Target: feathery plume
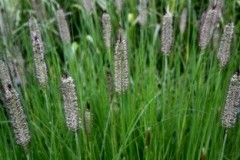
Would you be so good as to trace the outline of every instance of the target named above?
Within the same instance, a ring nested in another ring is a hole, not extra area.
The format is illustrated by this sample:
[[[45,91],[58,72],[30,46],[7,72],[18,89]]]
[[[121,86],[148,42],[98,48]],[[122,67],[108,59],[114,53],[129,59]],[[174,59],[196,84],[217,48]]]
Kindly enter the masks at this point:
[[[4,91],[8,90],[8,85],[10,84],[12,87],[12,83],[11,78],[9,72],[9,70],[6,64],[3,60],[0,60],[0,80],[1,80]]]
[[[39,82],[41,87],[46,87],[48,82],[47,67],[45,61],[45,50],[44,46],[40,32],[38,24],[35,18],[33,17],[32,16],[29,20],[29,26],[31,38],[33,51],[34,57],[35,66],[36,76]]]
[[[123,3],[123,0],[115,0],[115,4],[117,11],[117,12],[121,12]]]
[[[95,0],[81,0],[82,2],[82,4],[86,11],[90,14],[92,13],[95,2]]]
[[[199,42],[199,46],[202,48],[200,49],[205,49],[211,38],[213,33],[216,22],[219,16],[217,7],[215,5],[209,9],[206,13],[203,13],[201,20],[200,35]]]
[[[61,38],[63,43],[66,44],[70,43],[71,39],[70,41],[70,35],[69,28],[67,22],[65,18],[65,14],[63,10],[59,8],[57,11],[57,22],[60,35]]]
[[[188,17],[187,12],[187,8],[184,8],[182,11],[180,19],[180,23],[179,27],[181,35],[182,34],[184,34],[186,28],[187,22],[187,15]]]
[[[151,129],[149,126],[146,131],[145,140],[145,146],[147,149],[150,145],[151,139]]]
[[[108,48],[110,48],[111,44],[111,19],[109,14],[105,13],[102,15],[102,17],[103,33],[105,46]]]
[[[39,20],[43,21],[45,16],[44,13],[45,15],[45,9],[43,3],[42,5],[42,0],[31,0],[33,10],[36,12],[36,16],[37,15]]]
[[[115,91],[119,93],[122,92],[120,91],[124,92],[127,90],[128,86],[128,57],[127,46],[125,38],[122,30],[119,31],[119,35],[115,48],[114,60],[115,74]]]
[[[88,103],[87,106],[87,107],[84,114],[84,125],[87,136],[89,137],[91,133],[91,131],[93,120],[93,116],[90,110],[90,107]]]
[[[77,131],[79,127],[79,113],[77,97],[76,92],[75,86],[72,77],[65,75],[63,75],[61,79],[61,88],[64,102],[64,106],[66,121],[67,126],[69,130],[73,131]]]
[[[161,50],[163,53],[163,54],[168,56],[170,53],[172,48],[173,42],[173,17],[172,15],[168,10],[167,13],[163,16],[162,23],[161,41]]]
[[[140,25],[144,26],[146,24],[147,20],[147,0],[140,0],[138,11],[139,10],[138,22],[139,20]]]
[[[12,124],[15,137],[16,141],[17,144],[23,146],[23,147],[27,145],[30,141],[31,137],[29,131],[29,130],[24,112],[17,92],[12,86],[11,84],[8,84],[8,87],[6,91],[5,92],[5,99],[6,107],[8,111],[11,120],[11,124]]]
[[[234,24],[232,23],[227,24],[224,28],[224,32],[222,36],[219,49],[217,57],[219,62],[219,65],[222,67],[226,66],[226,65],[228,62],[230,58],[230,52],[231,44],[233,36],[234,28]]]
[[[230,81],[228,92],[225,104],[225,107],[222,116],[222,123],[223,127],[228,128],[234,127],[234,126],[236,122],[237,116],[238,111],[239,113],[240,97],[240,79],[239,74],[237,71],[232,77]]]

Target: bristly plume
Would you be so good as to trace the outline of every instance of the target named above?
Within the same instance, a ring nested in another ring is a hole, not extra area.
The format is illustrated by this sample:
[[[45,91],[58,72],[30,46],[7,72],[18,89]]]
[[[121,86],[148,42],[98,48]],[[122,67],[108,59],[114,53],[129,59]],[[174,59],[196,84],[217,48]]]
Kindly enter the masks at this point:
[[[146,24],[147,20],[147,0],[140,0],[138,11],[139,10],[138,22],[139,20],[140,25],[144,26]]]
[[[44,15],[45,13],[45,8],[43,4],[42,5],[42,0],[31,0],[33,10],[36,12],[36,16],[38,16],[38,18],[41,22],[42,21],[46,18],[43,18],[46,16]]]
[[[115,48],[114,60],[115,74],[115,82],[114,80],[115,86],[115,91],[119,93],[122,91],[123,92],[125,92],[127,90],[128,86],[128,57],[127,46],[125,38],[123,34],[123,30],[121,30],[119,31],[119,35]]]
[[[71,76],[63,75],[61,79],[61,89],[63,97],[64,102],[64,106],[66,121],[67,126],[69,130],[73,131],[77,131],[79,127],[79,121],[80,123],[79,117],[78,101],[75,86],[74,82]]]
[[[108,48],[112,47],[111,46],[111,19],[109,14],[105,13],[102,15],[102,17],[103,33],[105,46]]]
[[[221,40],[219,49],[217,57],[219,62],[219,65],[222,67],[226,66],[226,65],[228,62],[230,58],[230,54],[231,44],[233,36],[234,28],[234,24],[232,23],[227,24],[224,28],[224,32],[221,38]]]
[[[187,8],[184,8],[182,11],[180,21],[179,30],[180,28],[180,33],[183,34],[185,33],[187,22],[187,17],[188,19],[187,15],[188,17]]]
[[[94,5],[95,4],[95,0],[81,0],[83,6],[86,11],[90,14],[92,14]]]
[[[87,104],[87,108],[85,109],[84,118],[84,125],[86,133],[88,137],[89,138],[91,134],[91,130],[93,121],[93,116],[90,110],[90,108],[89,104]]]
[[[8,85],[10,84],[12,87],[12,83],[10,75],[9,70],[6,64],[3,60],[0,60],[0,78],[4,91],[8,90]]]
[[[234,127],[235,123],[236,123],[237,115],[239,111],[240,99],[240,78],[239,73],[235,73],[232,77],[230,81],[228,92],[226,99],[225,106],[222,116],[222,123],[223,127],[228,128]]]
[[[218,11],[219,11],[215,5],[212,7],[204,13],[203,14],[201,20],[200,34],[198,35],[200,36],[199,41],[199,46],[202,48],[200,49],[205,49],[207,46],[212,36],[216,23],[217,20],[219,16]]]
[[[115,4],[117,11],[117,12],[121,12],[122,10],[123,0],[115,0]]]
[[[61,38],[63,43],[66,44],[70,43],[71,40],[70,35],[69,28],[66,20],[64,11],[63,10],[59,8],[57,11],[57,22],[60,35]]]
[[[173,17],[172,15],[168,10],[167,13],[163,16],[162,23],[161,41],[161,51],[162,51],[164,55],[170,55],[171,49],[172,49],[173,41]]]
[[[30,142],[31,137],[30,135],[28,126],[24,112],[17,92],[10,83],[9,85],[8,83],[7,89],[4,94],[5,94],[5,101],[6,107],[8,111],[9,116],[11,120],[11,124],[12,124],[16,142],[18,145],[25,146]]]
[[[44,46],[40,32],[38,24],[35,18],[33,17],[32,16],[29,20],[29,26],[31,38],[32,43],[33,53],[35,65],[36,76],[39,82],[41,87],[45,88],[46,87],[48,82],[47,67],[45,61],[45,50]]]

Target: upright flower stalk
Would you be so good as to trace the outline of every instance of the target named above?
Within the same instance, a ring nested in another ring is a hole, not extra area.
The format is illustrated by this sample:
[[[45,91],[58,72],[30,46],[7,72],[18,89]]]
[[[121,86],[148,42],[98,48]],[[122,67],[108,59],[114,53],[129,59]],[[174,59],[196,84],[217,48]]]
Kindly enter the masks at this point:
[[[162,23],[161,41],[161,51],[162,51],[164,55],[170,55],[171,49],[172,49],[173,41],[173,17],[172,15],[168,10],[167,13],[163,16]]]
[[[140,0],[138,11],[139,10],[138,22],[139,20],[140,25],[144,26],[146,24],[147,20],[147,0]]]
[[[8,85],[10,84],[12,87],[12,83],[11,78],[9,72],[9,70],[6,64],[3,60],[0,60],[0,78],[4,91],[8,90]]]
[[[239,111],[240,99],[240,77],[238,72],[232,76],[232,77],[230,81],[228,92],[226,99],[224,110],[222,116],[222,123],[223,127],[227,128],[231,128],[234,127],[235,124],[237,119],[237,115]]]
[[[224,32],[221,38],[221,40],[220,45],[217,57],[219,62],[219,65],[222,67],[226,66],[230,58],[230,54],[231,44],[233,36],[234,30],[234,24],[232,23],[227,24],[224,28]]]
[[[117,11],[117,12],[121,12],[122,10],[123,0],[115,0],[115,4]]]
[[[187,14],[188,16],[187,12],[187,8],[184,8],[182,11],[180,19],[180,26],[179,24],[180,33],[183,34],[185,33],[187,22]]]
[[[73,131],[77,131],[79,128],[79,124],[80,120],[79,113],[77,96],[74,82],[71,76],[63,75],[61,79],[61,89],[63,97],[64,102],[64,106],[66,121],[67,126],[69,130]]]
[[[31,138],[28,126],[24,112],[17,92],[13,87],[11,84],[8,84],[7,88],[5,91],[5,102],[11,122],[13,129],[15,137],[16,143],[24,147],[27,146],[30,141]]]
[[[114,80],[115,86],[115,91],[119,93],[121,92],[125,92],[127,90],[128,86],[128,57],[127,46],[125,38],[122,30],[119,31],[119,35],[115,48],[114,60],[115,74],[115,82]]]
[[[70,43],[71,40],[70,35],[69,28],[66,20],[64,11],[63,10],[59,8],[57,11],[57,22],[60,35],[61,38],[63,43],[66,44]]]
[[[106,47],[109,48],[111,47],[111,19],[109,14],[105,13],[102,15],[102,22],[103,30],[103,34],[104,42]]]
[[[35,18],[33,17],[32,16],[29,20],[29,26],[31,38],[33,51],[34,60],[35,64],[35,68],[36,76],[39,82],[40,86],[44,88],[46,87],[48,82],[47,67],[45,61],[45,50],[44,46],[40,32],[38,24]]]
[[[201,20],[200,34],[198,35],[200,36],[199,41],[199,45],[201,49],[205,49],[207,46],[212,36],[216,23],[217,20],[219,16],[218,11],[218,9],[215,4],[214,6],[209,9],[206,13],[203,13]]]

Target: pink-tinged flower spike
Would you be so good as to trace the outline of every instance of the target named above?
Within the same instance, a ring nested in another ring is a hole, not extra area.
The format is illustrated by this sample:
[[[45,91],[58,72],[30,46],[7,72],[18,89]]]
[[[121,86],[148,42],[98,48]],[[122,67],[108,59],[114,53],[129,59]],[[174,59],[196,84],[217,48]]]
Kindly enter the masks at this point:
[[[5,102],[11,122],[13,129],[15,137],[16,143],[24,147],[29,143],[31,138],[28,126],[24,112],[21,104],[20,99],[17,92],[10,83],[9,85],[8,83],[7,89],[6,89],[4,94],[5,96]]]
[[[173,17],[172,15],[168,10],[167,13],[163,16],[162,23],[161,41],[161,51],[162,51],[164,55],[170,55],[171,50],[173,45]]]
[[[239,77],[240,79],[239,73],[235,73],[232,77],[230,81],[228,92],[225,104],[225,107],[222,116],[222,123],[223,127],[228,128],[234,127],[235,123],[236,123],[237,115],[239,111],[240,99],[240,84]]]
[[[4,91],[8,90],[8,85],[10,84],[12,87],[12,83],[11,78],[9,72],[9,70],[6,64],[3,60],[0,60],[0,78]]]
[[[233,36],[234,28],[234,24],[232,23],[227,24],[224,28],[224,32],[221,38],[221,40],[220,45],[217,57],[219,62],[220,67],[222,67],[226,66],[230,58],[230,54],[231,44]]]
[[[125,38],[121,29],[119,32],[119,34],[118,39],[115,48],[114,60],[115,74],[114,72],[115,76],[113,77],[115,77],[114,81],[115,85],[115,91],[119,93],[121,92],[125,92],[127,90],[128,86],[128,57],[127,46]]]
[[[182,11],[180,19],[180,25],[179,26],[181,35],[182,34],[184,34],[186,29],[187,21],[187,16],[188,16],[187,12],[187,8],[184,8]]]
[[[74,82],[71,76],[63,75],[61,79],[61,89],[63,97],[64,102],[64,106],[66,121],[67,126],[69,130],[73,131],[77,131],[79,127],[79,122],[81,121],[79,116],[79,112],[77,96]]]
[[[39,82],[40,86],[44,88],[46,87],[48,82],[47,67],[45,61],[45,50],[44,46],[40,32],[38,24],[35,18],[33,17],[32,16],[29,20],[29,26],[31,38],[33,51],[34,60],[35,64],[35,68],[36,76]]]
[[[147,0],[140,0],[138,11],[139,10],[138,22],[139,20],[140,25],[144,26],[146,24],[147,20]]]
[[[63,10],[59,8],[57,11],[57,22],[60,35],[61,38],[63,43],[66,44],[70,43],[71,40],[70,35],[69,28],[66,20],[64,11]]]
[[[109,48],[111,47],[111,19],[109,14],[105,13],[102,15],[102,22],[103,30],[103,34],[104,42],[106,47]]]
[[[205,49],[207,46],[212,36],[216,23],[217,20],[219,15],[218,12],[219,11],[215,5],[213,7],[209,9],[205,14],[204,12],[201,19],[200,36],[199,41],[199,45],[201,49]]]

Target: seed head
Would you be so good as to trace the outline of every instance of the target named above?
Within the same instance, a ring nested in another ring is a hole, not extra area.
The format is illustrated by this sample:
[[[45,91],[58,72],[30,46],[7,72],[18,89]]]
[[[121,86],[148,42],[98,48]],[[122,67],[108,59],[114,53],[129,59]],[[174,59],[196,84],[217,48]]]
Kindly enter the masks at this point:
[[[232,23],[227,24],[224,28],[224,32],[222,36],[219,49],[217,57],[219,62],[219,65],[222,67],[226,66],[226,65],[228,62],[230,58],[230,52],[231,44],[233,36],[234,28],[234,24]]]
[[[185,30],[186,30],[187,18],[188,14],[187,16],[187,10],[185,7],[182,11],[180,20],[180,24],[179,29],[180,27],[180,33],[183,34],[184,34]]]
[[[163,54],[168,56],[170,53],[172,48],[173,42],[173,18],[172,14],[168,11],[163,17],[162,21],[162,25],[161,42],[161,50],[163,53]]]
[[[108,48],[110,48],[111,44],[111,19],[109,15],[110,14],[104,13],[102,16],[102,17],[103,33],[105,46]]]
[[[147,0],[140,0],[139,9],[139,14],[138,18],[140,25],[144,26],[146,24],[147,20]]]
[[[8,85],[10,84],[12,87],[12,82],[10,77],[9,70],[6,64],[3,60],[0,60],[0,80],[1,80],[4,91],[8,90]]]
[[[115,73],[115,91],[119,93],[122,91],[123,92],[125,92],[127,90],[128,86],[128,57],[126,41],[123,35],[122,31],[120,31],[118,40],[117,41],[115,48],[114,61]]]
[[[29,20],[29,26],[31,38],[33,51],[34,56],[35,68],[36,76],[39,82],[41,87],[46,87],[48,82],[47,67],[45,61],[45,50],[40,32],[37,21],[36,20],[34,17],[31,17]]]
[[[215,7],[210,8],[206,13],[203,13],[201,20],[200,36],[199,41],[199,46],[202,48],[200,49],[205,49],[211,38],[213,33],[216,22],[218,18],[218,9]]]
[[[71,39],[70,41],[70,35],[69,28],[67,22],[65,18],[65,14],[63,10],[62,9],[58,9],[57,12],[57,19],[58,27],[60,35],[61,38],[63,43],[66,44],[70,43]]]
[[[228,128],[230,128],[234,126],[236,122],[237,116],[238,111],[239,113],[240,97],[240,84],[239,77],[238,73],[237,73],[233,75],[230,81],[228,92],[225,104],[225,107],[222,116],[222,123],[223,127]]]
[[[6,91],[5,92],[5,99],[6,107],[8,111],[9,116],[11,120],[11,122],[13,129],[17,145],[26,146],[30,141],[31,137],[29,131],[25,115],[17,92],[10,83],[9,85],[8,83],[8,87]]]
[[[61,79],[61,88],[64,102],[64,106],[66,121],[67,126],[69,130],[73,131],[77,131],[79,127],[79,113],[77,96],[74,83],[72,77],[64,75]]]

